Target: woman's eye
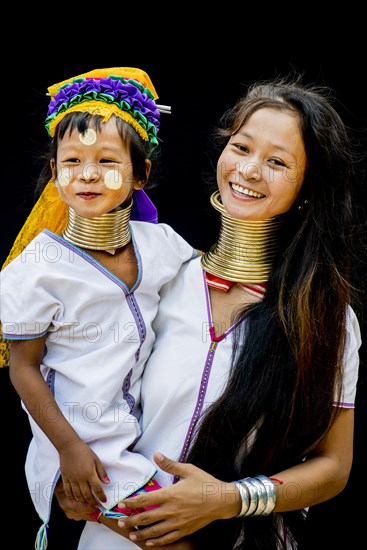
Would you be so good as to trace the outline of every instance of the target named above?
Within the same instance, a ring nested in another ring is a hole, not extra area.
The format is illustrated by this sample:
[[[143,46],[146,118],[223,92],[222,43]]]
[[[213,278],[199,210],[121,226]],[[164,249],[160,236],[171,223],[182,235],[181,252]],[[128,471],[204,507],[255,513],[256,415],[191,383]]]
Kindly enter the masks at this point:
[[[280,166],[284,167],[287,165],[284,162],[279,159],[269,159],[269,163],[273,164],[277,166]]]
[[[238,144],[234,144],[235,147],[242,152],[248,152],[248,148],[244,145],[240,144],[236,143]]]

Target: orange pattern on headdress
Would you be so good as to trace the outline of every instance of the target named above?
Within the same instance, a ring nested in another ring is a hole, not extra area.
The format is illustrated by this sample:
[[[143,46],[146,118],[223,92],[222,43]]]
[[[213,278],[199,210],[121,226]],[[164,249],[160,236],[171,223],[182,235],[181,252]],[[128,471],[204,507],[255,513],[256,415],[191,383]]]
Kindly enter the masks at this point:
[[[112,67],[114,68],[95,69],[89,72],[83,73],[55,84],[48,87],[48,91],[52,97],[56,95],[61,87],[67,84],[71,84],[73,80],[76,80],[80,78],[107,78],[111,75],[120,76],[124,78],[132,78],[138,81],[151,91],[155,99],[159,99],[157,93],[148,74],[141,69],[129,67]]]

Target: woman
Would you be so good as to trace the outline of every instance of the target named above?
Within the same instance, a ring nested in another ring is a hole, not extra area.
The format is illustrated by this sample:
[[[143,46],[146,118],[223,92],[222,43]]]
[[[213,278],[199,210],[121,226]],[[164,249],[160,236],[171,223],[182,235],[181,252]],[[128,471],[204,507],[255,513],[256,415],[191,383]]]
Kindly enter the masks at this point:
[[[182,267],[178,276],[164,287],[155,327],[158,337],[142,378],[143,433],[134,450],[156,460],[161,470],[156,477],[163,489],[125,500],[119,507],[161,505],[118,522],[124,534],[133,527],[141,527],[129,535],[138,545],[160,546],[190,535],[195,548],[248,549],[298,548],[306,508],[340,494],[347,482],[352,463],[354,402],[358,370],[360,339],[359,323],[353,310],[352,281],[353,245],[352,230],[355,223],[353,203],[354,170],[352,144],[342,121],[321,89],[303,86],[299,80],[278,81],[253,85],[246,96],[224,115],[218,135],[221,152],[217,165],[218,192],[213,193],[211,202],[222,218],[218,241],[206,254]],[[80,548],[98,548],[99,526],[88,522],[83,532]],[[69,517],[81,517],[78,507],[71,506],[59,498]],[[115,548],[128,548],[116,539]],[[111,519],[102,522],[116,530]]]

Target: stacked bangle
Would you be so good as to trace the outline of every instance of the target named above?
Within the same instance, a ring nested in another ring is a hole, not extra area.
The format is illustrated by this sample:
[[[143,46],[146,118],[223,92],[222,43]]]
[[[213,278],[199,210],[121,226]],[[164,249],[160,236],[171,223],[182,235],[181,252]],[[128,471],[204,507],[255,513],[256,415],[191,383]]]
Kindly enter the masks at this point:
[[[239,482],[235,482],[235,484],[240,493],[242,504],[240,514],[239,512],[238,517],[242,517],[248,514],[250,503],[249,495],[247,491],[245,486],[240,482],[238,481]]]
[[[269,515],[274,509],[276,502],[276,492],[275,485],[271,479],[263,475],[258,475],[257,478],[265,487],[267,492],[267,504],[262,514],[263,515]]]
[[[254,477],[248,477],[234,482],[240,494],[242,503],[241,509],[237,517],[258,516],[267,516],[274,510],[276,502],[276,492],[275,485],[271,479],[263,475],[259,475]]]

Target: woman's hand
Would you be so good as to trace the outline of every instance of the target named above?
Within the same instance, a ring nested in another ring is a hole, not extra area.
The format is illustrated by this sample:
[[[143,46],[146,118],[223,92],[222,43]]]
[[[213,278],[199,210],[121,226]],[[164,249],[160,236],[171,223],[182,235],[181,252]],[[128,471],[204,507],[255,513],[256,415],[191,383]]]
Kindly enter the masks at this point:
[[[180,477],[180,481],[173,485],[154,491],[126,499],[117,506],[122,507],[144,507],[159,504],[159,507],[118,520],[119,527],[131,528],[138,526],[139,530],[132,531],[129,538],[135,542],[146,540],[147,546],[162,546],[179,540],[195,532],[215,520],[231,518],[237,515],[241,508],[239,492],[234,484],[222,482],[193,465],[176,462],[164,456],[160,453],[155,453],[154,458],[157,465],[163,470],[169,473]]]

